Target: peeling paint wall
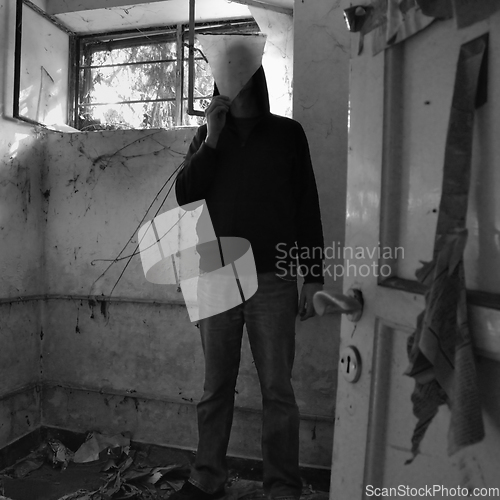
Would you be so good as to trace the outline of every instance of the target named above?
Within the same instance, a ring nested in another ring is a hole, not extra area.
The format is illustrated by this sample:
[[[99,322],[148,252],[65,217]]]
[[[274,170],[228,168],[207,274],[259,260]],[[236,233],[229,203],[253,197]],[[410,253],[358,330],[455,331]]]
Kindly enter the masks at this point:
[[[280,13],[250,5],[249,10],[257,23],[261,32],[265,33],[267,37],[262,63],[266,76],[272,113],[288,117],[292,116],[293,91],[292,87],[293,77],[293,16],[286,14]]]
[[[43,239],[44,223],[42,215],[43,160],[44,156],[43,135],[30,127],[6,118],[12,101],[15,12],[15,2],[0,1],[0,48],[0,113],[0,447],[7,445],[39,426],[39,394],[37,390],[41,375],[40,368],[41,303],[34,298],[43,293]]]
[[[345,26],[340,0],[296,0],[294,4],[294,71],[293,117],[302,124],[308,138],[319,194],[325,241],[325,287],[335,292],[343,292],[343,276],[335,276],[336,268],[341,275],[343,259],[333,258],[332,249],[343,249],[345,225],[349,83],[349,64],[350,44],[349,33]],[[328,414],[334,417],[337,380],[338,355],[340,335],[340,316],[331,316],[307,321],[298,331],[299,338],[313,335],[316,344],[310,346],[307,355],[309,362],[302,365],[302,376],[310,382],[311,388],[329,400]],[[334,440],[327,444],[331,450]],[[316,372],[313,361],[318,363]]]
[[[43,197],[41,192],[43,157],[44,151],[42,141],[28,127],[19,127],[2,120],[0,124],[0,188],[1,192],[0,203],[0,235],[2,243],[0,259],[0,298],[10,298],[40,293],[43,287],[40,260],[42,254],[43,220],[41,214]]]
[[[340,0],[295,0],[294,19],[295,45],[294,54],[294,74],[293,117],[302,124],[308,137],[312,160],[315,170],[322,212],[326,247],[342,248],[344,242],[345,224],[347,157],[348,114],[349,92],[349,69],[350,37],[344,21]],[[327,280],[326,285],[340,292],[342,291],[342,277],[334,279],[333,264],[343,264],[343,259],[333,259],[331,250],[326,263],[332,266],[326,276]]]
[[[198,329],[190,323],[181,294],[175,285],[154,285],[146,282],[139,257],[135,255],[126,268],[127,259],[114,264],[102,275],[112,261],[125,247],[124,256],[133,254],[137,242],[136,229],[162,185],[180,164],[193,134],[193,128],[168,131],[113,131],[72,134],[52,134],[47,139],[47,161],[50,166],[46,183],[47,191],[46,273],[47,299],[43,344],[44,362],[43,423],[85,432],[92,421],[104,432],[129,430],[135,439],[173,446],[195,448],[197,443],[195,405],[202,395],[203,377],[203,359]],[[303,414],[302,436],[302,463],[329,466],[331,452],[333,391],[332,336],[323,336],[310,328],[308,335],[298,337],[297,359],[294,381],[298,402]],[[245,338],[241,368],[237,386],[235,428],[230,446],[231,454],[259,457],[261,394],[248,343]],[[148,219],[153,216],[166,194],[166,187],[152,206]],[[173,191],[161,211],[177,206]],[[105,402],[127,400],[116,407]]]
[[[194,129],[98,132],[69,134],[49,133],[44,137],[31,128],[6,119],[12,89],[10,75],[3,69],[13,67],[13,5],[0,0],[0,18],[6,43],[0,72],[4,98],[0,123],[0,235],[2,239],[0,287],[0,448],[41,424],[81,431],[96,429],[105,432],[131,431],[134,439],[193,449],[197,445],[195,404],[202,395],[203,361],[198,330],[190,323],[178,287],[154,285],[145,281],[139,257],[128,258],[136,249],[136,231],[149,207],[152,218],[167,192],[161,187],[181,162],[193,134]],[[294,117],[303,124],[309,139],[319,188],[326,242],[343,241],[347,102],[347,74],[328,66],[346,67],[347,54],[337,36],[339,11],[324,0],[297,6],[294,19],[295,43]],[[338,321],[331,318],[316,318],[297,325],[297,354],[293,380],[301,415],[301,461],[305,464],[330,467],[337,366]],[[239,456],[259,457],[261,393],[246,338],[237,388],[235,423],[229,453]],[[161,210],[177,206],[172,192]],[[20,295],[31,299],[11,304],[11,299]],[[328,280],[326,284],[341,289],[341,283]]]
[[[193,403],[199,399],[203,381],[203,359],[197,328],[190,323],[182,296],[175,285],[154,285],[145,280],[139,255],[127,258],[136,251],[137,231],[142,221],[150,220],[163,203],[162,212],[177,205],[173,190],[163,204],[172,181],[165,183],[181,163],[195,129],[180,129],[168,131],[114,131],[73,134],[53,134],[47,139],[48,161],[47,191],[46,282],[48,297],[43,349],[44,355],[42,424],[84,432],[94,429],[110,433],[130,431],[134,440],[190,448],[196,446],[196,420]],[[126,259],[112,263],[117,257]]]
[[[171,131],[115,131],[69,134],[51,134],[47,141],[47,163],[49,167],[47,182],[46,285],[48,294],[108,295],[115,285],[129,259],[125,258],[135,252],[137,244],[137,230],[143,221],[151,219],[160,208],[172,181],[162,189],[168,178],[182,162],[194,130],[185,128]],[[174,285],[165,287],[145,282],[139,255],[132,257],[112,296],[182,301],[182,295]],[[173,190],[161,211],[177,206]],[[114,265],[111,261],[117,257],[123,258]]]

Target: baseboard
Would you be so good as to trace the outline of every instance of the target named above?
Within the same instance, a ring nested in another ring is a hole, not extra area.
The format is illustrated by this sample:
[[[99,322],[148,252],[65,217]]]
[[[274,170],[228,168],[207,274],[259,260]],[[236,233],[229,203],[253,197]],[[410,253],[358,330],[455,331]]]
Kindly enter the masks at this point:
[[[44,383],[42,393],[42,407],[41,425],[83,432],[95,430],[104,434],[114,434],[127,431],[136,442],[153,443],[163,447],[193,450],[197,447],[197,426],[196,405],[190,402],[153,399],[135,394],[110,394],[104,390],[95,390]],[[322,419],[315,420],[308,418],[300,422],[300,462],[303,466],[329,469],[331,464],[331,445],[333,441],[333,424]],[[262,412],[235,408],[233,424],[228,451],[230,456],[261,460],[260,438],[262,422]],[[248,439],[252,435],[256,439]]]
[[[0,471],[1,471],[13,465],[28,455],[34,450],[39,447],[43,440],[41,436],[41,429],[39,428],[23,436],[11,443],[0,449]]]

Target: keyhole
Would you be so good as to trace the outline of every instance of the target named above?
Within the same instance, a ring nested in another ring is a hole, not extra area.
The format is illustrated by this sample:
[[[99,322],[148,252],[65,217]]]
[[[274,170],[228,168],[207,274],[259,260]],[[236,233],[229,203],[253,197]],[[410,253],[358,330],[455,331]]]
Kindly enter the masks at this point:
[[[361,365],[358,352],[355,347],[351,346],[345,348],[340,357],[340,367],[344,377],[347,381],[352,383],[356,382],[359,378]]]

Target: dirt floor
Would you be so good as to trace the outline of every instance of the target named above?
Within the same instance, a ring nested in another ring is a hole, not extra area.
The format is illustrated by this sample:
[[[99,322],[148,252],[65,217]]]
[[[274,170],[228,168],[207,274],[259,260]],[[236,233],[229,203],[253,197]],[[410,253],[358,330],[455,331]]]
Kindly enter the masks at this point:
[[[52,435],[27,457],[11,467],[0,472],[0,500],[113,500],[126,499],[149,500],[164,500],[181,487],[189,474],[189,468],[194,458],[193,452],[135,443],[120,442],[122,446],[105,445],[115,441],[103,441],[103,436],[97,435],[83,443],[76,453],[70,452],[70,446]],[[240,459],[228,459],[230,473],[226,491],[226,500],[256,500],[265,498],[261,482],[261,464],[256,461]],[[307,468],[301,470],[304,500],[328,500],[329,480],[330,471]],[[101,438],[101,450],[95,446],[96,438]],[[78,459],[88,460],[83,463],[76,463]]]

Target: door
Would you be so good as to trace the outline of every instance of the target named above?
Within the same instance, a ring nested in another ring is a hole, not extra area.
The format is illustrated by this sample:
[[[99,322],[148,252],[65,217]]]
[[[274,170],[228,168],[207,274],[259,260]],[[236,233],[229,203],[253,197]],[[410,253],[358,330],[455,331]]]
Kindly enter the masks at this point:
[[[357,383],[348,382],[339,371],[330,498],[351,500],[374,497],[403,496],[432,496],[444,499],[464,492],[450,488],[465,487],[498,488],[489,492],[490,496],[500,495],[500,282],[500,17],[498,12],[488,19],[459,30],[453,20],[435,22],[409,39],[375,55],[370,51],[370,35],[365,37],[363,52],[358,55],[357,34],[352,35],[349,148],[344,276],[344,290],[359,288],[364,297],[364,313],[356,324],[342,317],[341,350],[349,346],[357,347],[361,360],[361,375]],[[411,398],[415,381],[404,373],[408,366],[407,340],[415,329],[417,316],[425,307],[424,295],[414,276],[422,261],[431,261],[440,203],[446,140],[458,58],[461,45],[488,32],[489,36],[488,102],[475,112],[472,169],[467,217],[468,238],[464,258],[470,328],[475,346],[480,397],[486,436],[482,442],[449,456],[447,452],[450,411],[446,405],[441,406],[421,442],[420,452],[411,463],[411,439],[417,420],[413,414]]]

